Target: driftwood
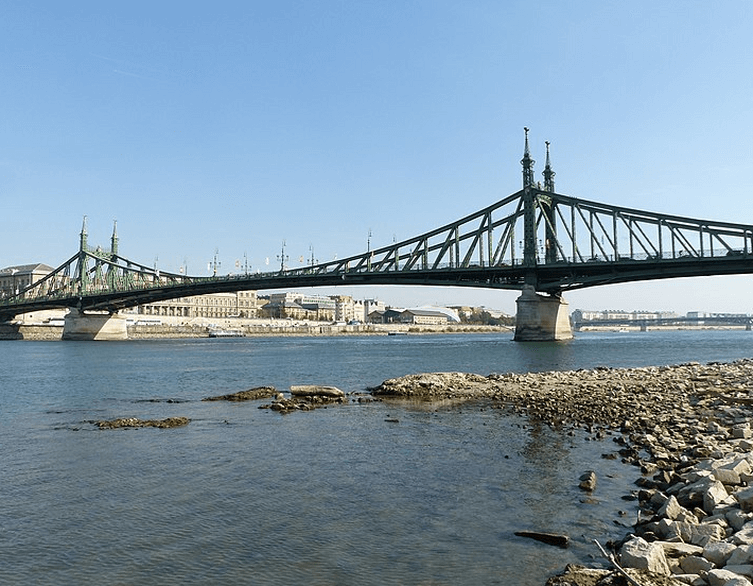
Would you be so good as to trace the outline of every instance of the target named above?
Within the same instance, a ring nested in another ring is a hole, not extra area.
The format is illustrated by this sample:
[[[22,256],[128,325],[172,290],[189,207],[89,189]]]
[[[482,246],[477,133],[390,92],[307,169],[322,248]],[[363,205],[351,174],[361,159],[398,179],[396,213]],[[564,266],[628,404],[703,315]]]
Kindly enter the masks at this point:
[[[529,538],[551,545],[557,546],[563,548],[567,548],[569,545],[569,537],[565,535],[539,532],[525,531],[518,531],[514,533],[517,536]]]

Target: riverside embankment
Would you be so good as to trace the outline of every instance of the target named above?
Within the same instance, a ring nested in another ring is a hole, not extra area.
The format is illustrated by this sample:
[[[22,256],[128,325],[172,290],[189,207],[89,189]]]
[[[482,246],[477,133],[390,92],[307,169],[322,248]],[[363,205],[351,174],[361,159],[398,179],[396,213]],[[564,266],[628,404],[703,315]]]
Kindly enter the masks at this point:
[[[208,338],[217,334],[244,337],[281,336],[337,336],[360,335],[386,335],[392,333],[410,334],[495,333],[512,331],[510,327],[463,324],[433,325],[395,324],[372,324],[346,325],[324,324],[315,322],[291,323],[286,320],[266,320],[244,321],[223,320],[222,324],[201,323],[195,324],[177,324],[165,323],[144,325],[136,323],[127,325],[128,339],[140,340],[159,339]],[[54,341],[62,339],[63,325],[41,324],[0,324],[0,340],[21,340]]]
[[[748,585],[753,577],[753,487],[753,441],[751,427],[753,396],[753,360],[745,359],[730,363],[690,363],[673,366],[620,369],[602,367],[586,370],[521,374],[506,374],[426,373],[388,380],[372,390],[375,396],[408,399],[481,399],[544,424],[564,429],[581,428],[597,438],[613,437],[618,458],[637,467],[635,487],[626,487],[626,499],[640,500],[639,514],[633,529],[634,537],[614,546],[618,553],[617,564],[628,568],[635,585],[684,584],[719,586]],[[589,569],[569,567],[561,576],[550,579],[549,586],[578,586],[627,583],[618,569],[603,567]]]

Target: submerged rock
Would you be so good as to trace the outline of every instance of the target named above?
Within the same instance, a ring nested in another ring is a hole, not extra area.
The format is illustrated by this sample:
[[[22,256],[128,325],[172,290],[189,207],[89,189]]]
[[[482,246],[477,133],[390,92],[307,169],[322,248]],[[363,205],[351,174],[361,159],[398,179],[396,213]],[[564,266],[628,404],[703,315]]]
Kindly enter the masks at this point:
[[[291,386],[291,398],[286,398],[279,392],[272,403],[261,405],[259,409],[269,409],[284,414],[290,413],[296,411],[309,411],[321,407],[337,404],[344,404],[348,402],[344,392],[334,387],[307,385]]]
[[[139,428],[144,427],[169,428],[179,427],[187,425],[191,420],[186,417],[172,417],[160,420],[141,420],[137,418],[120,418],[112,420],[104,420],[96,421],[95,424],[99,429]]]
[[[245,391],[241,391],[236,393],[218,396],[204,398],[202,401],[243,401],[256,400],[264,398],[268,398],[277,395],[277,390],[272,386],[260,386]]]
[[[580,476],[579,488],[586,491],[591,492],[595,490],[597,483],[597,474],[593,471],[588,471]]]

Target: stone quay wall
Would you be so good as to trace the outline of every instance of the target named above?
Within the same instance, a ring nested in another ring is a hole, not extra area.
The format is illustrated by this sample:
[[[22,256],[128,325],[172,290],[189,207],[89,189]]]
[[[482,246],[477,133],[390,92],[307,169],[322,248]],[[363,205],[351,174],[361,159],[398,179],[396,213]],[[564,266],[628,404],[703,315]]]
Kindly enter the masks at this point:
[[[51,341],[58,341],[62,339],[63,325],[33,324],[0,324],[0,340],[28,340]]]
[[[510,328],[502,326],[491,326],[460,324],[451,324],[442,326],[397,324],[393,325],[368,324],[358,325],[335,325],[312,322],[296,325],[270,322],[265,324],[253,323],[223,324],[223,328],[216,328],[202,324],[165,324],[151,325],[127,324],[128,339],[140,340],[153,339],[208,338],[212,331],[219,330],[236,332],[244,337],[265,336],[331,336],[354,335],[383,335],[396,332],[411,334],[470,333],[488,333],[511,332]],[[63,325],[0,323],[0,340],[21,340],[58,341],[62,339]]]

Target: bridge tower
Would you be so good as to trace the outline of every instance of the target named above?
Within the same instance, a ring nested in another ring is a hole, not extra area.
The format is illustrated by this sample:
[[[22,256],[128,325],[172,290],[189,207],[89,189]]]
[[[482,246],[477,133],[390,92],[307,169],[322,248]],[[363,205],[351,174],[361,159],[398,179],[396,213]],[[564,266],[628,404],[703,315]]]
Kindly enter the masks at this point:
[[[537,273],[536,268],[539,262],[537,253],[536,208],[534,191],[542,191],[534,183],[533,166],[535,162],[530,155],[528,136],[529,130],[526,126],[524,153],[521,163],[523,167],[523,212],[524,216],[523,265],[527,269],[522,293],[516,301],[517,307],[515,341],[555,341],[572,339],[573,335],[569,319],[569,306],[559,294],[545,295],[537,293]],[[556,213],[553,201],[540,195],[539,199],[542,203],[546,223],[544,248],[545,246],[544,263],[557,263],[557,250],[554,244],[556,237]],[[550,164],[549,142],[546,142],[547,152],[544,174],[544,191],[554,193],[554,173]]]
[[[127,340],[126,318],[118,313],[100,312],[86,312],[79,308],[70,308],[65,317],[62,338],[66,340]],[[80,245],[79,256],[74,276],[78,283],[79,293],[86,291],[91,280],[89,269],[87,252],[93,252],[89,249],[88,242],[87,219],[85,215],[80,236]],[[94,250],[95,254],[113,261],[117,255],[118,247],[117,222],[115,222],[111,239],[111,245],[109,254],[98,248]],[[115,278],[115,269],[110,266],[104,278],[111,283]]]

